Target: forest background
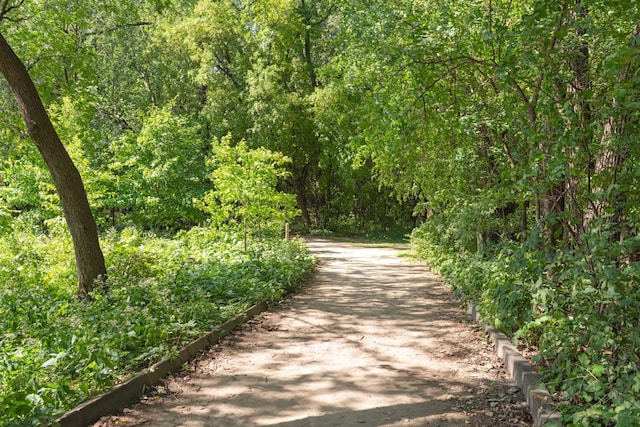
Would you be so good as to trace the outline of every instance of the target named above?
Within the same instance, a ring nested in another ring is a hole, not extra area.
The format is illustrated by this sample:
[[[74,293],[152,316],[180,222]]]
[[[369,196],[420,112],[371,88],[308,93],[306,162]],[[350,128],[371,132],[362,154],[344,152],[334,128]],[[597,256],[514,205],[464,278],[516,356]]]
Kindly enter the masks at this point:
[[[9,78],[0,82],[0,235],[0,325],[0,397],[3,425],[38,425],[161,356],[255,300],[278,298],[313,265],[301,244],[282,242],[278,234],[284,220],[294,220],[296,230],[398,234],[410,231],[413,248],[463,296],[478,302],[481,314],[530,350],[568,425],[638,425],[640,421],[640,167],[640,4],[636,1],[602,0],[404,0],[391,2],[356,0],[64,0],[1,0],[0,33],[25,66],[58,135],[82,177],[106,262],[102,281],[75,284],[73,221],[61,205],[59,189],[24,117]]]

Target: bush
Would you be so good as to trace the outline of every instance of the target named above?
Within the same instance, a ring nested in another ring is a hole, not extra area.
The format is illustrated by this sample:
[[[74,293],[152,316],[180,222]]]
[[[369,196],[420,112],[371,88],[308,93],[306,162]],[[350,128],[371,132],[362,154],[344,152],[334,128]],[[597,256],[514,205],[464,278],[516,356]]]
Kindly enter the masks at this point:
[[[603,425],[634,426],[640,424],[640,337],[637,326],[640,315],[640,264],[619,262],[629,243],[612,244],[606,233],[594,232],[583,237],[582,245],[549,253],[540,246],[535,231],[524,242],[502,241],[481,253],[461,249],[461,244],[441,229],[447,225],[433,218],[413,233],[411,242],[415,252],[434,270],[440,273],[459,295],[478,303],[480,315],[487,321],[513,335],[516,342],[538,350],[534,359],[538,364],[545,382],[559,404],[567,426],[599,426]]]

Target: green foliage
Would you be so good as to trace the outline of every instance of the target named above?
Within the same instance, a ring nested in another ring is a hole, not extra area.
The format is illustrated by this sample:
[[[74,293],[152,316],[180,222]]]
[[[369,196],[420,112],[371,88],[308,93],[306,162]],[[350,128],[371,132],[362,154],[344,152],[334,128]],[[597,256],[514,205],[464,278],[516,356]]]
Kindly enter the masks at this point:
[[[538,351],[547,384],[556,392],[568,425],[638,425],[638,260],[640,256],[640,146],[638,142],[638,26],[640,10],[636,2],[592,0],[553,2],[539,0],[450,2],[405,0],[392,2],[300,0],[214,1],[85,1],[69,9],[64,1],[22,2],[0,25],[27,65],[59,130],[86,182],[99,224],[171,230],[203,222],[202,207],[217,225],[251,222],[253,230],[266,231],[291,208],[292,198],[275,190],[294,192],[306,229],[330,229],[334,233],[388,233],[411,222],[424,224],[413,233],[413,246],[462,294],[477,301],[482,315]],[[73,276],[67,250],[50,254],[35,245],[21,250],[32,230],[46,231],[51,239],[62,238],[59,202],[37,152],[26,140],[7,88],[0,83],[1,148],[0,163],[0,232],[12,257],[41,265],[5,277],[9,284],[65,281]],[[184,254],[165,266],[197,292],[241,304],[247,292],[265,293],[257,277],[225,286],[223,277],[237,273],[228,263],[206,264]],[[110,243],[112,262],[140,286],[156,286],[133,278],[164,276],[148,249],[179,253],[192,237],[182,236],[179,243],[146,244],[147,238],[127,231]],[[26,388],[14,398],[25,408],[49,395]],[[246,141],[235,146],[228,141],[214,144],[213,154],[203,142],[229,132]],[[56,366],[65,363],[64,347],[38,359]],[[110,294],[126,298],[115,275],[110,292],[101,298],[121,310]],[[18,359],[37,350],[21,350],[7,353]],[[261,258],[251,247],[242,257]],[[131,245],[113,242],[130,238]]]
[[[638,263],[638,198],[638,107],[634,101],[638,96],[638,6],[621,13],[619,2],[584,1],[576,2],[422,2],[408,1],[374,4],[364,1],[344,2],[337,38],[348,49],[331,61],[326,74],[343,80],[342,90],[359,101],[349,117],[357,122],[350,140],[361,146],[355,149],[361,159],[372,160],[377,177],[402,200],[415,202],[415,213],[425,223],[413,233],[414,247],[463,295],[478,302],[481,315],[537,350],[547,383],[556,393],[568,425],[637,424],[639,394],[629,378],[637,377]]]
[[[165,51],[168,58],[180,58],[182,64],[189,64],[185,71],[191,78],[187,81],[195,87],[190,91],[198,93],[196,109],[200,110],[200,120],[207,125],[206,140],[210,139],[212,135],[224,135],[228,133],[245,138],[251,126],[249,107],[246,101],[247,94],[246,85],[247,71],[251,65],[251,54],[254,48],[247,25],[246,5],[242,6],[235,1],[198,1],[188,13],[173,20],[163,20],[157,29],[152,49]],[[179,97],[183,99],[189,91],[179,91]],[[175,64],[171,68],[176,69],[179,64]]]
[[[584,426],[601,425],[614,421],[621,425],[636,425],[640,414],[640,359],[636,349],[640,346],[637,331],[637,320],[640,315],[640,295],[637,288],[640,278],[638,263],[617,266],[615,253],[622,248],[612,244],[605,234],[586,236],[590,249],[589,257],[584,256],[585,247],[560,251],[551,260],[536,248],[534,235],[525,243],[501,242],[490,249],[491,256],[461,249],[455,245],[455,241],[442,232],[452,218],[432,217],[412,234],[412,245],[415,251],[458,292],[465,297],[476,302],[483,318],[513,335],[519,343],[538,350],[537,361],[542,369],[545,382],[559,402],[568,425]],[[549,271],[559,272],[550,276]]]
[[[254,228],[272,229],[281,230],[285,222],[299,215],[299,210],[295,208],[295,196],[277,190],[278,185],[291,174],[285,169],[290,159],[277,152],[273,152],[265,148],[249,149],[244,139],[235,145],[231,145],[231,134],[219,140],[214,139],[212,146],[212,155],[206,161],[213,170],[211,178],[214,188],[206,194],[201,204],[201,208],[210,215],[214,224],[219,227],[224,224],[237,223],[247,232],[248,223]]]
[[[176,351],[183,345],[219,325],[227,319],[260,300],[278,301],[314,264],[301,242],[286,242],[280,239],[255,241],[248,253],[243,250],[240,238],[230,233],[218,234],[208,229],[193,229],[172,239],[160,238],[127,227],[121,232],[112,231],[102,238],[109,270],[109,280],[93,295],[93,302],[76,300],[71,242],[64,230],[45,236],[18,232],[5,236],[0,244],[0,324],[3,334],[0,338],[0,399],[3,409],[0,418],[1,425],[41,425],[86,399],[103,391],[141,369]]]
[[[203,218],[193,204],[193,199],[201,197],[205,190],[205,174],[203,145],[198,137],[196,128],[185,118],[174,114],[167,108],[163,109],[151,108],[143,120],[143,125],[139,132],[125,132],[123,136],[111,146],[113,156],[109,165],[110,178],[112,189],[107,199],[102,202],[105,207],[128,211],[128,220],[152,229],[178,229],[183,226],[199,222]]]
[[[147,130],[151,127],[164,128],[188,159],[199,159],[186,170],[207,180],[202,154],[191,157],[193,136],[203,141],[231,132],[252,148],[265,147],[289,156],[291,176],[286,180],[286,190],[296,194],[306,227],[356,227],[363,231],[374,226],[391,227],[394,217],[409,218],[414,201],[399,194],[389,195],[392,186],[381,187],[373,174],[371,158],[359,163],[355,158],[361,140],[358,129],[362,112],[356,107],[368,94],[346,89],[331,59],[344,52],[339,38],[341,2],[325,1],[279,1],[237,2],[233,1],[145,2],[86,2],[71,11],[63,2],[52,0],[20,6],[9,14],[22,24],[7,20],[2,23],[4,32],[30,68],[58,130],[81,171],[97,221],[102,227],[138,224],[147,228],[174,229],[202,221],[202,215],[188,203],[193,198],[202,198],[206,184],[180,181],[180,172],[163,171],[135,151],[137,143],[160,160],[168,139]],[[31,184],[42,183],[33,159],[24,164],[29,175],[14,173],[2,183],[22,199],[19,208],[42,221],[57,215],[57,198],[48,190]],[[0,85],[0,112],[4,122],[15,123],[15,107],[8,99],[8,91]],[[8,128],[11,141],[20,139],[20,124]],[[159,117],[159,111],[174,114],[174,125]],[[14,165],[26,162],[21,153],[10,153]],[[157,138],[159,146],[155,154],[149,146]],[[181,135],[176,129],[188,127],[190,135]],[[403,199],[404,205],[399,209],[397,199]],[[126,163],[137,157],[137,165]],[[22,209],[26,199],[32,206]],[[181,208],[185,214],[181,219],[177,214]],[[379,126],[376,117],[366,116]],[[176,193],[175,188],[190,190]]]

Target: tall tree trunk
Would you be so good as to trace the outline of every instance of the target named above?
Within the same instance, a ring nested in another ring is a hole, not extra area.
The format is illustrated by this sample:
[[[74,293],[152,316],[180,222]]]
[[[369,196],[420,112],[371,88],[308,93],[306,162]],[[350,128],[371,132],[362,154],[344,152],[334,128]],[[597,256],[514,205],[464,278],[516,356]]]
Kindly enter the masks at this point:
[[[639,120],[631,114],[627,104],[630,99],[629,95],[624,94],[619,98],[613,97],[614,110],[619,113],[608,118],[605,124],[602,139],[603,150],[598,154],[595,164],[594,171],[597,175],[607,173],[610,177],[609,185],[618,185],[619,175],[627,168],[637,167],[633,162],[629,149],[623,141],[626,139],[633,140],[632,131],[637,128]],[[610,220],[618,230],[613,236],[613,241],[623,242],[624,240],[632,237],[630,224],[624,207],[628,202],[628,190],[614,195],[611,200],[592,203],[587,213],[589,220],[602,213],[606,207],[613,208],[613,215]],[[634,28],[631,35],[629,45],[637,54],[632,55],[624,68],[617,78],[618,86],[628,86],[627,92],[635,93],[639,85],[632,80],[640,71],[640,22]],[[625,254],[625,262],[632,262],[640,260],[640,249],[634,249],[629,253]]]
[[[106,276],[105,262],[99,244],[96,224],[91,211],[81,177],[55,130],[49,118],[35,86],[24,65],[0,33],[0,72],[6,79],[15,97],[30,135],[48,167],[61,201],[66,221],[69,227],[73,242],[76,260],[79,296],[87,297],[96,279]]]
[[[316,71],[313,62],[312,58],[311,43],[311,26],[307,24],[307,29],[305,30],[304,51],[305,63],[306,61],[308,67],[310,83],[313,90],[319,87],[318,86]]]
[[[551,137],[546,141],[537,142],[537,150],[543,155],[542,166],[542,173],[537,179],[539,184],[547,184],[537,191],[534,197],[535,209],[535,220],[542,228],[546,245],[550,248],[555,248],[558,241],[559,230],[562,225],[554,218],[564,211],[565,184],[564,180],[553,182],[544,182],[549,179],[548,162],[551,157]],[[532,94],[528,96],[525,91],[516,81],[512,81],[517,94],[521,97],[526,107],[529,124],[532,130],[537,131],[539,124],[537,107],[542,93],[543,83],[547,77],[548,70],[551,66],[552,54],[556,48],[561,32],[565,25],[567,9],[568,4],[564,3],[557,18],[555,27],[543,53],[543,59],[539,74],[536,79],[533,87]],[[530,150],[530,156],[534,154],[536,150]]]
[[[311,227],[311,218],[309,212],[305,190],[304,177],[298,177],[293,179],[291,183],[294,190],[296,196],[297,206],[301,211],[303,222],[306,227]]]
[[[588,6],[581,0],[575,0],[575,8],[568,14],[573,23],[575,34],[575,44],[569,65],[573,76],[566,88],[566,93],[573,106],[574,118],[568,121],[567,125],[573,127],[577,132],[578,142],[568,154],[570,159],[569,171],[585,171],[588,191],[591,187],[590,181],[593,174],[594,163],[591,151],[593,135],[592,127],[593,115],[588,93],[592,86],[590,71],[590,47],[586,22],[589,16]],[[575,223],[566,225],[576,243],[585,231],[584,212],[586,208],[579,193],[580,182],[583,177],[569,176],[566,183],[567,203],[567,210]]]

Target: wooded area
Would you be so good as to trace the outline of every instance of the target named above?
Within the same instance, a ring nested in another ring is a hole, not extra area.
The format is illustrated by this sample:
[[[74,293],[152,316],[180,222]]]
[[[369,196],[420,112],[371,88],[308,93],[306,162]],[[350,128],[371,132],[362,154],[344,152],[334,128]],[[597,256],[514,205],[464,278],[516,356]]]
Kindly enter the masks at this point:
[[[26,324],[4,319],[17,309],[29,319],[60,311],[77,275],[80,295],[100,302],[160,268],[144,252],[150,248],[168,258],[167,245],[202,248],[216,229],[216,242],[237,235],[247,251],[247,237],[276,236],[285,218],[296,230],[371,233],[412,232],[412,246],[463,295],[478,302],[481,314],[531,350],[569,425],[634,425],[640,423],[640,21],[640,2],[616,0],[478,0],[457,2],[441,0],[366,1],[362,0],[42,0],[1,0],[0,5],[0,140],[0,233],[4,240],[0,255],[0,308],[7,333],[0,340],[0,401],[9,402],[20,392],[25,406],[6,419],[19,425],[51,416],[83,396],[55,400],[63,392],[20,376],[16,368],[26,351]],[[41,296],[16,300],[21,285],[59,295],[54,308],[35,303]],[[166,258],[167,264],[192,278],[199,272],[183,270],[194,264],[185,251],[183,261]],[[46,114],[32,115],[38,105],[26,79],[32,80]],[[70,344],[52,343],[48,352],[61,355]],[[128,267],[124,252],[136,255]],[[88,217],[87,200],[96,223]]]

